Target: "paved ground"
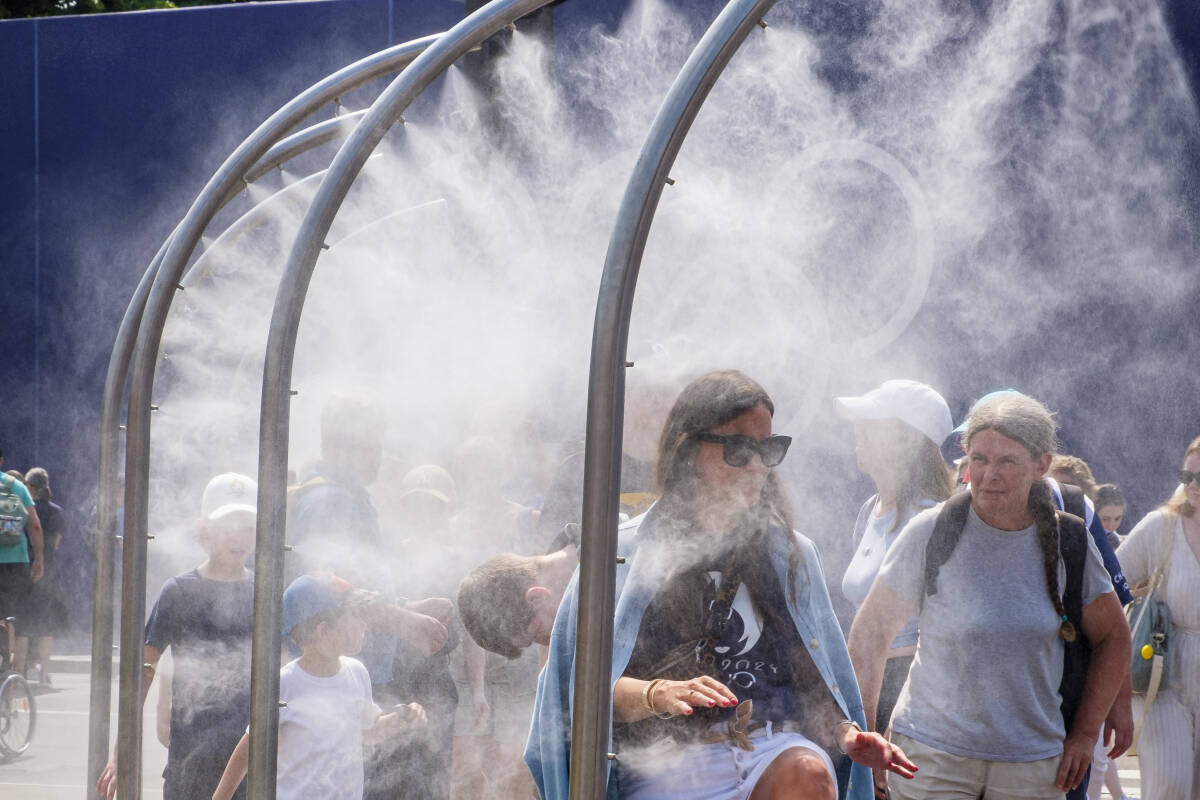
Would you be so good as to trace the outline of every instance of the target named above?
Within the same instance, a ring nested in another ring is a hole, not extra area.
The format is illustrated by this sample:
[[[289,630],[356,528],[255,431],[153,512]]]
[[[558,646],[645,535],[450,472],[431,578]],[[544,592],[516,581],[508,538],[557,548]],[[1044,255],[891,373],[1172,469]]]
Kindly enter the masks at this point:
[[[19,800],[85,800],[93,796],[85,789],[88,731],[89,676],[85,671],[56,673],[53,677],[54,686],[50,688],[30,682],[35,691],[37,717],[33,745],[24,755],[13,761],[0,763],[0,798]],[[149,800],[161,797],[161,772],[165,763],[166,752],[153,737],[153,705],[148,703],[149,711],[144,720],[151,740],[145,746],[143,796]],[[67,665],[81,670],[86,668],[86,661]],[[114,680],[112,691],[115,709],[117,690]]]
[[[36,694],[37,718],[34,742],[29,751],[17,760],[0,764],[0,798],[19,800],[90,800],[94,796],[85,789],[88,730],[89,679],[86,656],[66,657],[57,663],[64,669],[53,676],[54,687],[44,687],[31,682]],[[166,752],[154,737],[153,701],[156,696],[152,693],[144,720],[146,739],[144,758],[143,796],[149,800],[161,797],[161,772],[165,763]],[[1130,797],[1141,797],[1136,759],[1124,757],[1118,761],[1123,788]],[[114,707],[117,690],[114,682],[112,692]],[[1102,797],[1110,798],[1106,790]]]

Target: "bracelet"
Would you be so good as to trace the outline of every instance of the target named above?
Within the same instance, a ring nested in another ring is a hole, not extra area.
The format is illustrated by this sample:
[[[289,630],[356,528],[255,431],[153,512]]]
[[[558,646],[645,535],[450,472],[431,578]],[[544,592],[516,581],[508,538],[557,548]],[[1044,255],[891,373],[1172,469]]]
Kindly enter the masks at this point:
[[[647,682],[644,686],[641,695],[643,706],[652,712],[655,712],[650,700],[650,692],[662,679],[654,679]]]
[[[143,670],[148,669],[153,673],[156,672],[156,666],[148,662],[144,662],[142,666]]]
[[[842,725],[849,725],[855,728],[859,733],[863,733],[862,728],[854,720],[848,719],[843,719],[835,725],[835,735],[837,729]],[[846,755],[846,751],[842,747],[840,737],[835,736],[835,742],[839,751]]]
[[[669,719],[675,715],[668,711],[664,712],[657,711],[654,706],[654,694],[661,686],[667,682],[665,679],[655,679],[646,687],[646,706],[658,719]]]

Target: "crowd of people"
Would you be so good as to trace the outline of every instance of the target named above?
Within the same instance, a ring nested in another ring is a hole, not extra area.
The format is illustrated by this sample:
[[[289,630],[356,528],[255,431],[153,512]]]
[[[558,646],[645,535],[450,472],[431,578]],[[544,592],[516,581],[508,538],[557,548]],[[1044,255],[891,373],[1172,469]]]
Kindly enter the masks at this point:
[[[791,450],[792,438],[774,430],[775,401],[752,377],[727,369],[693,379],[650,422],[635,422],[623,460],[614,639],[609,795],[624,798],[1099,798],[1127,798],[1112,760],[1136,744],[1144,798],[1191,800],[1200,789],[1200,456],[1200,437],[1184,448],[1175,492],[1122,537],[1125,498],[1115,484],[1099,484],[1083,460],[1059,453],[1054,415],[1041,401],[1009,389],[982,396],[957,428],[945,399],[928,384],[894,379],[860,396],[830,399],[853,438],[858,466],[875,487],[849,531],[853,556],[841,575],[826,572],[815,544],[802,534],[778,468]],[[509,497],[502,447],[487,437],[466,440],[443,465],[407,465],[383,458],[384,413],[360,398],[334,398],[321,413],[321,453],[297,473],[289,489],[278,771],[280,798],[567,798],[568,794],[583,484],[580,448],[570,447],[540,497]],[[145,625],[143,701],[167,652],[174,666],[160,688],[165,798],[241,798],[247,769],[256,485],[250,476],[223,472],[204,487],[195,532],[206,559],[162,586]],[[21,540],[0,539],[0,611],[29,621],[6,651],[23,671],[33,641],[45,666],[62,618],[49,578],[64,528],[43,469],[0,478],[0,524],[23,528]],[[1122,607],[1150,591],[1170,611],[1171,631],[1161,683],[1148,693],[1131,682],[1131,633]],[[830,591],[840,591],[855,609],[852,623],[836,617]],[[96,789],[115,796],[116,751]],[[956,436],[963,458],[947,464],[942,446]]]

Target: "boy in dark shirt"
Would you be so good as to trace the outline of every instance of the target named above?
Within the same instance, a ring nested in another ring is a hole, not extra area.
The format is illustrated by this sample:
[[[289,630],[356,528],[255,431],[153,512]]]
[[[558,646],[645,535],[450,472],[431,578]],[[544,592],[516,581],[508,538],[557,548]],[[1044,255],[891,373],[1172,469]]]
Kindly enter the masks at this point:
[[[166,581],[147,620],[144,653],[142,699],[144,703],[161,655],[170,646],[175,665],[171,694],[171,713],[167,763],[164,773],[163,800],[211,796],[218,784],[228,759],[248,724],[253,603],[253,573],[244,566],[254,547],[257,487],[253,480],[243,475],[228,473],[214,477],[204,490],[197,537],[209,557],[196,568]],[[113,798],[116,788],[116,753],[100,777],[97,787],[102,796]]]

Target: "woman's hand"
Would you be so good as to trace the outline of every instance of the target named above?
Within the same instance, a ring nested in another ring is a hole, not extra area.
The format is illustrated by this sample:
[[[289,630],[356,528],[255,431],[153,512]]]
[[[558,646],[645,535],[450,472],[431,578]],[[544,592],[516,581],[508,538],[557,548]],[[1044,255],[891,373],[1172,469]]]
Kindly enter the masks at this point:
[[[738,701],[735,695],[723,684],[708,676],[701,676],[685,681],[661,681],[653,690],[649,698],[652,710],[657,714],[670,714],[671,716],[690,715],[694,707],[709,708],[718,706],[725,707],[737,706]]]
[[[841,723],[836,732],[839,748],[856,763],[875,769],[893,772],[905,778],[912,778],[918,767],[906,757],[901,749],[876,732],[863,732],[849,723]]]
[[[627,723],[645,719],[653,715],[674,716],[691,714],[693,708],[730,707],[737,705],[738,699],[725,685],[708,676],[700,676],[689,680],[673,681],[659,679],[645,680],[623,676],[615,683],[613,700],[615,716],[619,721]]]

